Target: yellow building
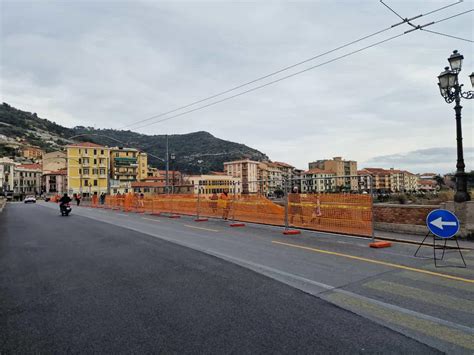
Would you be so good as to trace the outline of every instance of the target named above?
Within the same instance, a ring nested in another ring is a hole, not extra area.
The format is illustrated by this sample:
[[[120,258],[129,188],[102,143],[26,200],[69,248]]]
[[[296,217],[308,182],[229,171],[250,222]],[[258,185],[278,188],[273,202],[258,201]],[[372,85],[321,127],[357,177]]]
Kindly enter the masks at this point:
[[[219,173],[215,173],[206,175],[202,175],[188,176],[185,182],[194,186],[194,193],[197,194],[200,192],[200,194],[206,196],[210,196],[215,193],[215,194],[219,194],[226,190],[228,191],[230,195],[236,194],[239,195],[242,193],[241,179],[239,178],[230,176],[224,173]]]
[[[70,194],[79,193],[86,195],[91,195],[95,193],[99,194],[103,192],[107,193],[109,189],[109,176],[110,154],[110,148],[93,143],[86,142],[72,144],[67,146],[67,165],[68,191]]]

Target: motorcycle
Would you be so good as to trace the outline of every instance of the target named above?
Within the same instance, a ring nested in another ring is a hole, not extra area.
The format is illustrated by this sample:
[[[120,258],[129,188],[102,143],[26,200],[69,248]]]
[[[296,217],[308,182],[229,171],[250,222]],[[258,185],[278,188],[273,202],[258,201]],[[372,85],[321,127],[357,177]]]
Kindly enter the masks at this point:
[[[60,211],[62,216],[68,216],[72,209],[70,205],[70,203],[65,203],[67,204],[60,205]]]

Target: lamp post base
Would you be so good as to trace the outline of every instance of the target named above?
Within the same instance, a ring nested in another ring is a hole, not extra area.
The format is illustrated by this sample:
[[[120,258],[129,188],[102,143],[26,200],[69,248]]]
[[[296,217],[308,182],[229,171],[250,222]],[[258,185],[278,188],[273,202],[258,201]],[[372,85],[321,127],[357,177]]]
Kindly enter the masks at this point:
[[[471,200],[471,198],[468,192],[467,191],[467,174],[464,172],[457,172],[455,176],[456,176],[456,192],[454,196],[454,201],[458,203],[466,202]]]

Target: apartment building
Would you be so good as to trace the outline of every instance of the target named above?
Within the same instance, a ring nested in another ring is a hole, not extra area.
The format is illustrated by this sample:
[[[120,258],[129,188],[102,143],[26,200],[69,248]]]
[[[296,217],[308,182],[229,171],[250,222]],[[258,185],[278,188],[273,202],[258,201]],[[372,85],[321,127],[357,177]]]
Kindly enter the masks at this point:
[[[372,190],[373,192],[382,193],[391,193],[391,182],[392,180],[390,175],[390,171],[385,169],[379,168],[365,168],[358,172],[359,176],[359,181],[363,181],[364,185],[370,188],[370,182],[367,180],[371,180]],[[361,180],[362,175],[363,179]]]
[[[336,175],[334,172],[327,170],[323,170],[314,168],[303,172],[301,181],[302,183],[301,192],[304,193],[327,192],[335,191],[336,185]]]
[[[22,155],[23,157],[28,159],[35,160],[41,159],[43,152],[41,149],[41,148],[34,146],[25,146],[21,149]]]
[[[62,195],[68,191],[67,184],[67,169],[62,169],[64,170],[50,171],[43,173],[42,180],[43,192],[47,194],[57,194]]]
[[[42,190],[42,166],[39,164],[20,164],[14,166],[13,173],[13,194],[23,196],[28,195],[37,195],[41,194]]]
[[[16,164],[13,160],[6,157],[2,157],[4,158],[0,158],[0,193],[2,194],[13,191],[14,181],[14,168]]]
[[[56,151],[52,152],[43,154],[42,159],[42,165],[44,174],[51,172],[60,170],[67,169],[67,165],[66,163],[67,159],[67,155],[65,151]]]
[[[259,183],[258,186],[258,192],[265,196],[273,195],[276,190],[283,190],[283,173],[279,166],[274,163],[268,162],[260,162],[257,169]]]
[[[199,193],[204,196],[208,197],[214,194],[219,194],[226,190],[232,195],[236,194],[239,195],[242,193],[242,183],[240,178],[235,177],[228,175],[224,173],[212,173],[214,174],[196,175],[188,176],[186,179],[187,184],[193,185],[193,190],[195,194]]]
[[[89,142],[73,143],[66,147],[67,173],[68,189],[70,194],[77,193],[85,195],[91,195],[95,193],[99,194],[103,192],[108,192],[109,184],[110,148]]]
[[[139,151],[134,148],[114,147],[110,149],[110,186],[114,194],[115,193],[126,193],[132,190],[131,182],[145,180],[148,176],[148,167],[147,154]]]
[[[418,177],[414,174],[404,170],[373,168],[365,168],[365,169],[358,171],[360,188],[366,191],[370,190],[370,181],[372,184],[372,189],[374,192],[385,193],[413,192],[418,190]]]
[[[229,175],[235,178],[240,178],[242,185],[242,194],[255,194],[259,192],[258,173],[258,167],[260,163],[256,161],[247,159],[243,160],[227,162],[224,162],[224,172]]]
[[[340,157],[335,157],[332,159],[327,159],[314,161],[309,163],[309,170],[315,169],[319,169],[332,172],[336,174],[336,185],[338,190],[347,190],[356,191],[358,190],[357,163],[356,161],[344,160]]]

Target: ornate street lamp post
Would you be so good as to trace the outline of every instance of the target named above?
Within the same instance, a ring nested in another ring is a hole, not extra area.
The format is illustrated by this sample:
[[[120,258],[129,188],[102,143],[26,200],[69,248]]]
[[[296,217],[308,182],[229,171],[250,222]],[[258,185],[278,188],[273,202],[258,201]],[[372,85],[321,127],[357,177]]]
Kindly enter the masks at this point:
[[[450,67],[445,67],[445,69],[438,77],[439,81],[438,85],[440,90],[441,95],[447,103],[455,102],[456,135],[457,139],[457,162],[456,166],[457,170],[455,175],[456,179],[456,192],[454,198],[454,202],[463,202],[468,201],[471,199],[467,189],[467,175],[465,172],[465,165],[463,155],[461,113],[462,107],[460,103],[462,98],[467,99],[472,99],[474,96],[474,91],[470,91],[462,92],[462,88],[463,84],[459,84],[458,75],[461,70],[464,57],[455,49],[452,54],[448,59]],[[469,76],[472,85],[474,88],[474,72]]]

